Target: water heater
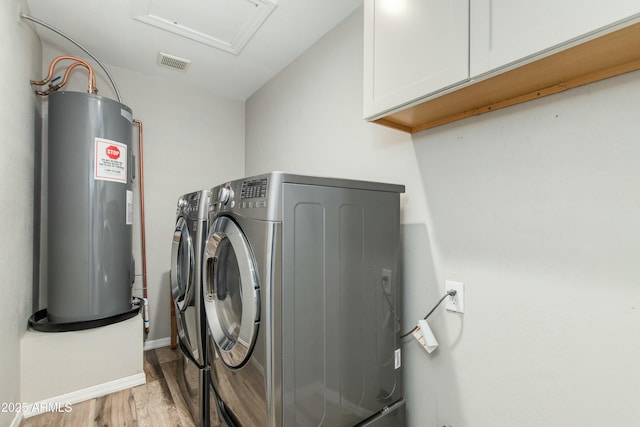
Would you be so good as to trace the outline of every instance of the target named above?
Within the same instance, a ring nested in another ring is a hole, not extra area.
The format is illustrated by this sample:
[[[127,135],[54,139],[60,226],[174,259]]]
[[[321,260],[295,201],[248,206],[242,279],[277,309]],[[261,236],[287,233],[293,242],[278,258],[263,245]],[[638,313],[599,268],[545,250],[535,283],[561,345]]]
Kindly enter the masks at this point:
[[[130,108],[116,101],[90,93],[55,91],[48,96],[47,257],[47,279],[48,321],[54,323],[80,322],[116,316],[131,310],[131,290],[134,274],[132,247],[133,202],[132,183],[135,175],[132,148],[132,113]]]

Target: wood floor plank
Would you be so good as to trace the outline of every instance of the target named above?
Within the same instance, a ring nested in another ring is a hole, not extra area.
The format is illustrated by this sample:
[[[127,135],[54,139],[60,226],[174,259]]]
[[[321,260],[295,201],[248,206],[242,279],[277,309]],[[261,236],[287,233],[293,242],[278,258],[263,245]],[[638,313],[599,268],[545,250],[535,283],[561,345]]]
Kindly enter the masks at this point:
[[[50,412],[45,412],[22,420],[19,427],[57,427],[65,425],[71,425],[73,418],[72,413],[76,405],[73,405],[70,412],[65,412],[64,406],[60,406],[60,411]],[[80,406],[77,411],[81,413],[86,412],[85,407],[91,405],[90,402],[85,405]]]
[[[144,359],[143,366],[146,377],[147,382],[152,382],[159,379],[163,379],[163,374],[160,365],[159,359],[157,354],[155,350],[154,350],[144,352]]]
[[[71,412],[67,413],[55,412],[51,412],[43,414],[48,416],[50,421],[50,427],[65,426],[65,422],[67,423],[66,425],[70,425],[71,421]]]
[[[160,364],[173,361],[177,359],[180,355],[180,349],[172,349],[169,347],[161,347],[153,350],[156,354],[157,357]]]
[[[135,411],[134,399],[130,388],[119,392],[113,393],[103,397],[96,399],[95,422],[95,426],[114,426],[131,427],[137,425],[136,414],[131,410]]]
[[[40,414],[22,420],[19,427],[50,427],[51,421],[51,417],[47,414]]]
[[[92,425],[95,418],[95,399],[92,399],[72,405],[71,411],[63,414],[61,422],[61,425],[67,427],[84,427]],[[52,426],[55,425],[52,421]]]
[[[146,386],[141,386],[131,389],[135,400],[137,417],[139,426],[162,427],[181,426],[181,421],[165,379],[161,379],[147,384]]]

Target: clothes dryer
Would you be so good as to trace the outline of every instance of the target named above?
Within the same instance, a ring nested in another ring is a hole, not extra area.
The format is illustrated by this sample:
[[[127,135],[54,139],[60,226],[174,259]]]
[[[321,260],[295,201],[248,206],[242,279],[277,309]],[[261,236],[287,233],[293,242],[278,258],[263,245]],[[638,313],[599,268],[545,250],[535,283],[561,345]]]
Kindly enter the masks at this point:
[[[252,426],[402,426],[405,422],[400,345],[401,290],[397,279],[399,244],[399,194],[405,191],[403,186],[359,181],[312,177],[275,172],[234,181],[212,189],[210,225],[202,262],[204,306],[209,333],[207,342],[217,355],[210,351],[212,385],[218,396],[221,413],[229,425]]]
[[[210,367],[206,353],[206,325],[202,306],[201,281],[201,263],[204,240],[207,236],[209,195],[209,189],[182,195],[178,200],[175,229],[172,241],[171,278],[171,291],[176,314],[178,337],[178,343],[182,356],[178,359],[177,374],[178,383],[197,426],[210,426],[210,402],[208,396],[210,377],[208,373]]]

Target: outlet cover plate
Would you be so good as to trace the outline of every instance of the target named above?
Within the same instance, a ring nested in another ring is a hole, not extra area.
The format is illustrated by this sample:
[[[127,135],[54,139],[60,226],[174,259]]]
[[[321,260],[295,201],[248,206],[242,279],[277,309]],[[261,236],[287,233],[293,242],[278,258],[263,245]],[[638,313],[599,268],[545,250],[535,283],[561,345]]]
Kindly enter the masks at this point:
[[[456,290],[456,295],[452,297],[448,297],[445,306],[446,310],[455,312],[464,313],[464,283],[446,280],[445,283],[445,292],[449,292],[451,290]]]

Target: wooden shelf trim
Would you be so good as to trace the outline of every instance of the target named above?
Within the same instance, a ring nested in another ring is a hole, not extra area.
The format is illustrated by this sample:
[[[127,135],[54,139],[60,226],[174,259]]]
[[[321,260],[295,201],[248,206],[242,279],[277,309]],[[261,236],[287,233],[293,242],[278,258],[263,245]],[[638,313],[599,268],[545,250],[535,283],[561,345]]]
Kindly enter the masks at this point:
[[[491,75],[481,81],[471,81],[464,84],[459,88],[440,96],[436,96],[419,104],[375,120],[375,123],[413,133],[550,95],[580,86],[640,69],[640,22],[629,26],[495,75]]]

